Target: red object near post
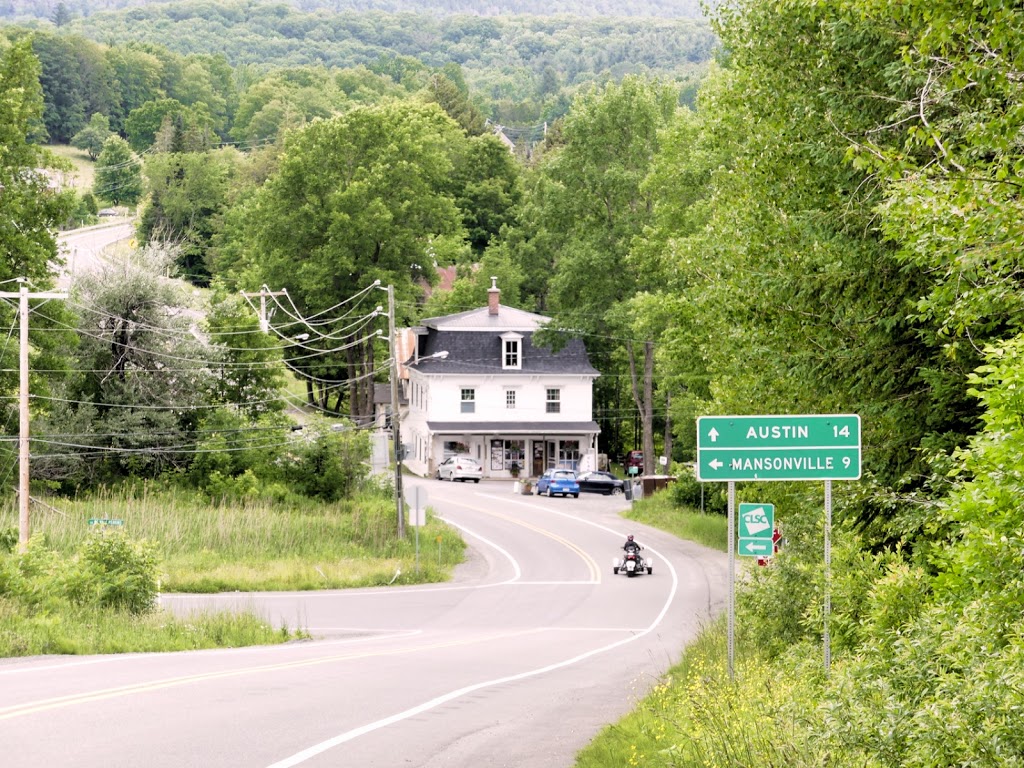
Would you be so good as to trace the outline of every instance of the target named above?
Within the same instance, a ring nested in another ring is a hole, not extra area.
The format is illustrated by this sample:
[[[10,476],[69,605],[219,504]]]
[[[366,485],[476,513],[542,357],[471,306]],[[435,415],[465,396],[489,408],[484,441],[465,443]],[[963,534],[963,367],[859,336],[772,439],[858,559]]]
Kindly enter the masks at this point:
[[[780,530],[774,527],[772,536],[773,550],[773,555],[779,551],[781,544],[782,536]],[[770,558],[763,556],[759,556],[757,559],[757,566],[765,566],[770,562]]]

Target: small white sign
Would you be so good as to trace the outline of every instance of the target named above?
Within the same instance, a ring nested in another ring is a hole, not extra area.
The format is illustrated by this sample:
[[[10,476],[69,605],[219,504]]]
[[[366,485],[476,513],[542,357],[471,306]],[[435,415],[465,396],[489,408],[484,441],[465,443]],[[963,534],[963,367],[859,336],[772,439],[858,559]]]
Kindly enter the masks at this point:
[[[659,459],[659,463],[662,467],[667,466],[668,460],[669,459],[665,456],[660,456]]]
[[[426,508],[428,494],[425,488],[416,485],[406,487],[404,496],[408,506],[413,509],[422,510]]]

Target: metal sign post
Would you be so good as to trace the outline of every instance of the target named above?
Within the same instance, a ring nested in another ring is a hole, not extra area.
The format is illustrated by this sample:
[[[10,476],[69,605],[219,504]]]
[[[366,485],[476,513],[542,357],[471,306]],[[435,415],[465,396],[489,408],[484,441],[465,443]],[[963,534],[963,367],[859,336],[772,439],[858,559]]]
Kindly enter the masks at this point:
[[[411,487],[406,491],[407,497],[407,506],[411,513],[408,520],[415,530],[415,558],[416,570],[419,571],[419,528],[425,524],[425,512],[428,495],[426,489],[417,485]]]
[[[735,624],[735,567],[736,563],[735,542],[735,482],[731,481],[728,484],[728,509],[727,518],[728,560],[729,574],[727,632],[728,664],[728,672],[730,680],[734,679]]]
[[[823,621],[824,670],[827,677],[830,671],[831,651],[830,644],[829,623],[831,604],[831,533],[832,511],[832,491],[831,480],[825,480],[825,510],[824,533],[824,577],[825,581],[824,590]]]

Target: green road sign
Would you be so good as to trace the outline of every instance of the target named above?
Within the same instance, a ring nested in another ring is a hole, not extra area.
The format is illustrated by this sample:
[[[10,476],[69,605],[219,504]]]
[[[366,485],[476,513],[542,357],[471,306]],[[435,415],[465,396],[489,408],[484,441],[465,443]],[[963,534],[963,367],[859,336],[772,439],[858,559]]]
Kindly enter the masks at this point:
[[[774,505],[768,504],[740,503],[739,508],[737,553],[741,556],[755,557],[760,556],[769,556],[773,555]]]
[[[773,544],[771,540],[751,539],[740,538],[737,547],[737,552],[739,556],[754,557],[771,557],[773,554]]]
[[[119,526],[123,525],[123,520],[118,519],[91,518],[87,520],[89,525],[102,525]]]
[[[857,480],[861,473],[860,417],[856,415],[790,415],[756,416],[710,416],[697,418],[697,479],[701,481],[768,481]]]

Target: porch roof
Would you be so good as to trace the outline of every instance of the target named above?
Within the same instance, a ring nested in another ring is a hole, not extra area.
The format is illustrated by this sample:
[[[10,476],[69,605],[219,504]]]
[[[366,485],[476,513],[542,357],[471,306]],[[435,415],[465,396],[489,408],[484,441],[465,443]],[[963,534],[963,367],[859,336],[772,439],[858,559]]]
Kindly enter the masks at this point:
[[[491,421],[470,422],[466,421],[427,421],[427,428],[431,433],[473,434],[534,435],[549,436],[571,434],[593,434],[601,432],[596,421],[572,422],[513,422]]]

